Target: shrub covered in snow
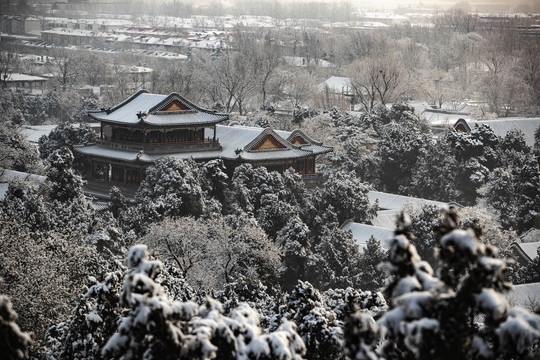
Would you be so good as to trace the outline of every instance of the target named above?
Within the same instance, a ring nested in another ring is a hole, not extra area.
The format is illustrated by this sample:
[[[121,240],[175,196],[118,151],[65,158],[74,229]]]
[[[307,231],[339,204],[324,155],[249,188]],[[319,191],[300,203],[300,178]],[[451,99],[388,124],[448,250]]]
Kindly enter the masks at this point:
[[[300,281],[286,300],[286,304],[280,307],[278,313],[274,316],[274,320],[284,317],[296,323],[298,333],[302,338],[306,345],[307,350],[306,359],[333,359],[340,358],[342,351],[342,343],[343,333],[342,324],[338,319],[334,312],[324,307],[323,299],[319,291],[313,287],[310,283]],[[276,320],[271,327],[275,327]]]
[[[121,298],[122,304],[128,307],[129,313],[122,320],[117,331],[107,342],[101,351],[105,358],[118,357],[129,359],[137,359],[141,358],[158,359],[194,358],[201,359],[223,358],[232,359],[300,359],[305,351],[304,343],[296,332],[294,324],[285,321],[274,331],[269,334],[260,328],[258,314],[246,304],[240,304],[229,317],[222,315],[222,304],[209,298],[200,306],[193,302],[174,301],[169,298],[161,285],[154,281],[162,269],[162,264],[158,261],[148,260],[146,247],[140,245],[132,248],[127,256],[127,263],[131,270],[125,277]]]
[[[64,124],[59,125],[47,135],[43,135],[39,140],[39,153],[42,159],[46,159],[57,150],[65,146],[73,150],[74,145],[86,145],[96,141],[97,137],[96,133],[86,124],[82,124],[76,127],[71,124],[64,123]]]

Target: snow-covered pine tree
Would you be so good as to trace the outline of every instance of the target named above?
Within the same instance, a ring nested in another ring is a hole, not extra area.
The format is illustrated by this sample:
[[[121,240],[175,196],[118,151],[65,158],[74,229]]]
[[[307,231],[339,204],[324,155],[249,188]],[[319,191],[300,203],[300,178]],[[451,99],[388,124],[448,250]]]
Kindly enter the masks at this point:
[[[379,240],[372,236],[371,236],[366,243],[366,247],[362,250],[360,254],[359,267],[361,271],[358,276],[358,279],[355,284],[355,287],[364,291],[378,291],[385,285],[386,275],[384,271],[379,268],[379,264],[385,260],[387,256],[386,252],[380,245]]]
[[[354,221],[361,222],[369,220],[375,213],[377,208],[369,203],[367,195],[369,189],[368,185],[359,181],[353,173],[336,172],[330,175],[321,188],[316,188],[311,197],[311,202],[314,209],[307,209],[303,212],[313,212],[303,216],[311,229],[316,228],[311,226],[315,222],[317,217],[321,218],[325,217],[324,213],[331,210],[335,213],[336,219],[339,225],[350,219]]]
[[[323,303],[323,299],[319,291],[308,282],[299,282],[287,299],[286,306],[280,308],[280,312],[274,317],[285,317],[297,324],[297,329],[298,333],[302,338],[307,348],[306,359],[313,360],[318,360],[337,359],[341,358],[343,331],[342,326],[335,313],[331,310],[326,309]]]
[[[292,323],[285,321],[274,331],[270,333],[264,332],[260,327],[258,314],[246,304],[241,304],[227,317],[222,314],[222,306],[218,301],[207,298],[201,306],[193,302],[172,301],[166,294],[162,286],[154,281],[158,275],[162,266],[160,262],[149,260],[145,246],[139,245],[132,248],[126,261],[131,270],[125,277],[121,298],[122,303],[129,308],[129,314],[122,319],[117,332],[108,341],[102,350],[104,358],[141,359],[176,359],[180,358],[207,359],[219,358],[224,359],[300,359],[305,352],[305,346]]]
[[[202,215],[206,206],[206,195],[201,186],[199,167],[193,160],[184,160],[166,157],[158,160],[146,170],[146,176],[135,195],[136,204],[128,209],[123,216],[124,227],[141,232],[145,232],[148,225],[155,221],[159,221],[168,216],[184,216],[188,215],[197,217]]]
[[[295,216],[279,231],[276,238],[276,242],[281,246],[283,253],[281,258],[280,279],[281,287],[286,290],[291,290],[296,286],[298,279],[305,279],[308,262],[312,252],[309,236],[309,230],[306,224],[299,218]]]
[[[0,124],[0,168],[6,169],[10,169],[25,172],[35,173],[41,170],[42,165],[41,164],[38,153],[34,147],[19,133],[19,129],[16,127],[9,127],[4,124]]]
[[[536,130],[534,134],[534,138],[535,140],[533,148],[533,152],[536,158],[538,163],[540,164],[540,125]]]
[[[376,323],[363,315],[353,316],[347,325],[346,346],[350,358],[371,359],[407,359],[481,359],[526,358],[538,356],[538,341],[540,337],[540,316],[518,309],[511,309],[502,293],[511,287],[504,281],[505,261],[496,258],[496,248],[479,242],[474,231],[458,229],[458,213],[452,208],[445,212],[443,222],[439,229],[441,236],[438,276],[434,276],[430,266],[420,258],[410,240],[410,219],[405,215],[401,218],[389,252],[389,260],[385,266],[394,277],[385,292],[391,308]],[[479,318],[483,319],[482,323],[474,322]],[[356,338],[350,334],[356,334],[361,338]]]
[[[52,184],[50,191],[48,193],[48,198],[52,201],[57,200],[61,202],[71,201],[82,197],[83,180],[80,176],[75,174],[72,169],[74,158],[70,149],[65,146],[54,151],[49,158],[49,166],[48,177]]]
[[[510,168],[498,168],[493,171],[485,188],[484,195],[487,204],[494,209],[499,216],[499,220],[505,229],[515,229],[518,233],[522,233],[534,226],[534,222],[539,211],[540,207],[540,172],[538,163],[534,155],[528,154],[513,158],[514,162]]]
[[[86,124],[81,124],[76,127],[71,124],[64,123],[59,125],[47,135],[43,135],[39,140],[39,153],[42,159],[46,159],[57,150],[65,146],[72,150],[73,150],[74,145],[86,145],[95,142],[97,138],[96,133]]]
[[[382,136],[378,144],[377,155],[381,160],[380,167],[380,178],[381,184],[387,192],[396,193],[407,193],[407,189],[411,181],[412,171],[416,168],[418,161],[424,157],[427,145],[431,140],[430,134],[421,133],[419,128],[409,126],[406,124],[392,122],[384,126]]]

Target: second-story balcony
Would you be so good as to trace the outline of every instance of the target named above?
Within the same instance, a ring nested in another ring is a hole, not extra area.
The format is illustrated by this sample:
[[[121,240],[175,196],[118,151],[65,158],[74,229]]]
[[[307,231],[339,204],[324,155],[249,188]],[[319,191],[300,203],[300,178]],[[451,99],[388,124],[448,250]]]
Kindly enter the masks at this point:
[[[182,152],[201,151],[209,151],[222,149],[219,143],[219,139],[205,138],[196,141],[158,142],[140,142],[128,141],[106,138],[101,138],[96,141],[99,144],[118,149],[138,151],[142,150],[146,153],[151,154],[169,154]]]

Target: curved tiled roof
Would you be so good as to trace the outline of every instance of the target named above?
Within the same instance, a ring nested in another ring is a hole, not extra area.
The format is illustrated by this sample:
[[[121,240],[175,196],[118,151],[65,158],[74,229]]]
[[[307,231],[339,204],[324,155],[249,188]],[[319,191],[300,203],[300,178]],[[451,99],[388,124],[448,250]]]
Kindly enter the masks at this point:
[[[319,146],[323,144],[322,143],[314,140],[307,135],[305,133],[298,129],[294,130],[293,130],[287,138],[287,141],[291,141],[298,136],[302,138],[308,144],[304,145],[299,145],[302,146],[311,145],[315,145]]]
[[[140,90],[119,104],[113,107],[89,112],[89,116],[96,120],[111,123],[131,125],[144,124],[155,126],[180,126],[203,125],[212,125],[228,119],[228,114],[219,113],[206,109],[201,108],[195,105],[176,93],[172,93],[168,95],[151,94],[144,90]],[[184,105],[187,109],[178,111],[160,111],[173,101],[178,101]]]
[[[511,244],[524,259],[528,261],[532,261],[536,258],[538,253],[537,254],[538,249],[540,246],[540,241],[536,241],[538,242],[521,243],[515,242]]]
[[[220,158],[227,160],[250,162],[308,158],[307,157],[332,151],[332,147],[320,145],[295,146],[287,142],[280,134],[290,136],[290,132],[278,131],[251,127],[237,126],[228,126],[216,125],[216,136],[219,140],[221,150],[192,151],[184,151],[176,153],[162,154],[148,154],[135,150],[124,150],[101,145],[94,145],[79,147],[75,147],[75,151],[87,155],[120,160],[130,162],[153,162],[161,157],[170,156],[177,158],[192,158],[202,160]],[[249,150],[269,133],[277,140],[287,146],[283,148],[266,150]],[[213,129],[206,129],[205,137],[213,137]]]

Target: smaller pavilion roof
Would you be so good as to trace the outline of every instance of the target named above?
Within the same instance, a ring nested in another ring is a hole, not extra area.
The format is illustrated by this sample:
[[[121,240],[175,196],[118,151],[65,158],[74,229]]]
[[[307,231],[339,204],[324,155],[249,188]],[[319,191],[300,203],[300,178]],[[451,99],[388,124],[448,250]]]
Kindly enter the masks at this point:
[[[519,256],[521,256],[526,262],[530,262],[536,258],[538,249],[540,246],[540,241],[535,242],[521,243],[516,242],[512,243],[511,247],[514,248]]]
[[[536,311],[540,305],[540,282],[535,283],[531,283],[518,285],[514,286],[514,289],[505,294],[505,298],[506,297],[511,306],[519,306],[532,311]]]
[[[335,92],[335,93],[339,93],[347,95],[352,95],[353,91],[352,90],[352,83],[350,78],[344,77],[332,76],[326,80],[318,85],[319,92],[320,91],[324,90],[326,86],[331,90]]]
[[[0,169],[0,200],[4,199],[8,190],[10,182],[18,178],[19,180],[23,182],[27,185],[36,188],[38,188],[46,183],[47,177],[39,175],[7,169]]]
[[[389,229],[365,224],[362,224],[350,221],[346,221],[341,227],[342,230],[349,230],[352,232],[353,238],[359,246],[361,250],[365,249],[368,240],[373,236],[379,241],[382,248],[386,250],[390,248],[391,241],[394,235],[394,231]]]
[[[427,204],[439,206],[443,206],[448,205],[447,203],[436,201],[394,194],[375,191],[369,191],[368,194],[369,201],[373,204],[377,200],[379,201],[379,205],[380,209],[385,210],[394,210],[398,209],[401,210],[405,205],[410,204],[414,206],[421,206]]]
[[[540,126],[540,118],[504,118],[496,120],[491,120],[471,121],[459,120],[454,124],[454,128],[461,124],[464,127],[469,131],[476,126],[484,124],[489,125],[495,134],[500,137],[505,137],[510,130],[520,130],[524,133],[524,137],[527,145],[532,146],[534,145],[534,136],[535,132]]]
[[[130,125],[135,125],[142,124],[154,126],[187,126],[200,125],[205,126],[217,124],[228,119],[228,114],[220,113],[210,110],[201,108],[176,93],[172,93],[168,95],[151,94],[144,90],[140,90],[119,104],[113,107],[89,112],[89,116],[96,120],[111,123]]]

